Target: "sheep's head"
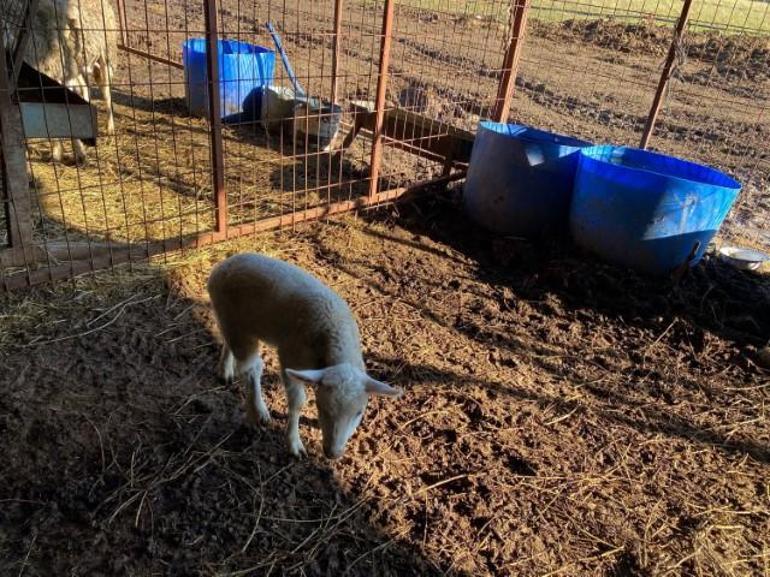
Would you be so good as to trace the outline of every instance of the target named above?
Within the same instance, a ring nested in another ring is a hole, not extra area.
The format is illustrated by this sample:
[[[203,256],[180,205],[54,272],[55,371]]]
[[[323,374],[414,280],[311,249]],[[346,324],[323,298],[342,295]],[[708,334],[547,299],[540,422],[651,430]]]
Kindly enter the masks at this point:
[[[336,459],[344,453],[345,445],[361,422],[370,395],[397,397],[402,394],[402,390],[371,378],[363,370],[346,363],[316,370],[285,370],[289,377],[299,383],[311,385],[315,388],[319,422],[322,432],[324,454],[329,458]]]

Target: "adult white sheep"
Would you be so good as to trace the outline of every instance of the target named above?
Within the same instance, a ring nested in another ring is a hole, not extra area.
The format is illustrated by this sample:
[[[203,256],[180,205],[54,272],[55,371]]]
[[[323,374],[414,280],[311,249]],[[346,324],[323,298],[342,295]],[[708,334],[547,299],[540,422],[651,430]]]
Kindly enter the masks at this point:
[[[23,57],[26,62],[41,72],[75,91],[85,99],[90,100],[88,79],[92,77],[98,85],[108,113],[107,134],[114,134],[114,121],[110,86],[112,81],[113,67],[117,62],[117,25],[115,13],[109,0],[38,0],[37,9],[32,19],[31,35],[27,42]],[[4,36],[5,46],[9,48],[15,46],[19,28],[15,22],[5,26]],[[73,140],[76,160],[81,163],[86,161],[85,147],[81,141]],[[0,0],[0,14],[10,14],[19,3],[14,0]],[[53,159],[58,162],[62,157],[62,145],[60,139],[53,142]]]
[[[296,457],[306,454],[298,429],[300,413],[306,401],[305,385],[314,386],[325,456],[338,459],[343,453],[347,442],[360,423],[370,395],[400,396],[401,390],[366,375],[357,324],[346,302],[329,287],[297,266],[259,254],[244,253],[233,256],[215,266],[210,275],[208,287],[214,310],[224,341],[220,366],[222,376],[228,380],[239,374],[247,377],[246,414],[253,424],[270,422],[270,415],[262,396],[261,379],[264,365],[260,353],[260,344],[264,342],[277,348],[288,405],[287,443],[289,451]]]

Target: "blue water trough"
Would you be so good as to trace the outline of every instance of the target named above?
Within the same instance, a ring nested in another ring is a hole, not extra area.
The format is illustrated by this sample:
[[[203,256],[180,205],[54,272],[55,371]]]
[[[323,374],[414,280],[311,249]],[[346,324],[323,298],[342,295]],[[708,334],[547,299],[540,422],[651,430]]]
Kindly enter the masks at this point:
[[[584,149],[580,153],[570,214],[570,227],[576,243],[609,261],[646,273],[665,275],[681,265],[694,265],[701,259],[711,240],[718,231],[740,191],[740,183],[715,169],[657,153],[625,147],[598,146]]]
[[[479,125],[472,152],[463,195],[465,208],[471,219],[488,230],[500,234],[523,237],[538,237],[547,234],[562,235],[567,233],[569,209],[579,150],[592,144],[577,139],[520,125],[483,121]]]

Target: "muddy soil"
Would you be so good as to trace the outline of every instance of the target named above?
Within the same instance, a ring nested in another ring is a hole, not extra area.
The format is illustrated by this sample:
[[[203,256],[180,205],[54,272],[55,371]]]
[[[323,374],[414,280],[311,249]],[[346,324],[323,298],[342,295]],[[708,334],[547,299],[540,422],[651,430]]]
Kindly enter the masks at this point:
[[[597,262],[560,241],[543,246],[492,237],[466,224],[455,191],[360,219],[348,218],[287,234],[257,237],[136,267],[1,298],[0,316],[0,575],[572,575],[576,576],[753,575],[767,574],[770,527],[770,429],[766,414],[770,375],[755,363],[756,351],[770,336],[770,287],[766,276],[737,272],[708,259],[678,284],[643,278]],[[321,457],[311,398],[302,430],[311,458],[296,463],[283,450],[285,407],[272,352],[267,353],[266,389],[275,424],[254,431],[243,424],[241,387],[221,384],[216,378],[217,338],[203,286],[211,264],[238,250],[264,250],[302,265],[334,286],[350,303],[361,324],[368,364],[375,375],[406,388],[401,402],[375,401],[344,459],[332,464]],[[568,24],[532,26],[510,119],[598,141],[637,143],[667,45],[657,29]],[[654,142],[656,148],[720,167],[745,180],[745,192],[724,233],[739,239],[768,228],[768,117],[760,115],[769,95],[767,75],[751,63],[767,56],[742,44],[734,50],[741,72],[731,72],[704,37],[679,69]],[[398,8],[388,102],[393,105],[411,81],[427,87],[430,115],[470,129],[493,105],[505,31],[496,20],[481,21]],[[230,36],[270,45],[254,24],[277,19],[298,74],[312,90],[328,90],[331,16],[313,3],[284,2],[222,8],[221,25]],[[375,91],[380,19],[370,8],[352,2],[345,18],[342,92],[347,99],[371,99]],[[138,6],[132,43],[178,59],[177,41],[202,30],[198,3]],[[119,65],[116,93],[149,99],[148,116],[159,114],[154,105],[169,97],[174,111],[184,90],[180,73],[131,58]],[[225,164],[257,182],[269,177],[254,170],[262,149],[234,143]],[[386,155],[383,177],[401,184],[436,168]],[[157,151],[135,153],[150,164]],[[120,158],[104,170],[120,172]],[[165,141],[150,132],[153,146]]]
[[[754,353],[770,333],[770,287],[766,277],[731,271],[707,260],[677,285],[643,278],[593,261],[562,242],[544,247],[490,237],[466,223],[452,194],[359,219],[347,218],[284,235],[263,236],[153,264],[2,298],[0,372],[0,573],[11,575],[548,575],[759,575],[766,571],[770,513],[770,429],[766,415],[770,374],[754,364]],[[347,299],[359,320],[371,373],[407,389],[401,401],[375,400],[343,460],[332,463],[322,459],[312,400],[300,429],[311,457],[296,463],[283,450],[285,407],[273,352],[267,352],[266,389],[275,424],[257,431],[244,426],[241,388],[220,383],[215,374],[218,345],[203,283],[213,263],[238,250],[263,250],[300,264],[327,281]]]

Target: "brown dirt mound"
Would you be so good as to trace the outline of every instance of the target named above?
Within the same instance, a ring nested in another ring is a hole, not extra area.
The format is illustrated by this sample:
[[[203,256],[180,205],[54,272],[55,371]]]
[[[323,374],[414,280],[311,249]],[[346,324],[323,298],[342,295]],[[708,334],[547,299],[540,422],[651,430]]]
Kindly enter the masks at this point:
[[[641,53],[662,56],[668,52],[672,38],[672,27],[643,22],[631,24],[605,19],[591,20],[567,20],[557,24],[533,21],[530,29],[537,35],[550,38],[556,37],[568,41],[577,41],[625,53]],[[686,56],[715,66],[719,74],[732,77],[761,80],[770,76],[770,40],[765,37],[746,35],[722,35],[711,33],[690,32],[685,38]]]

